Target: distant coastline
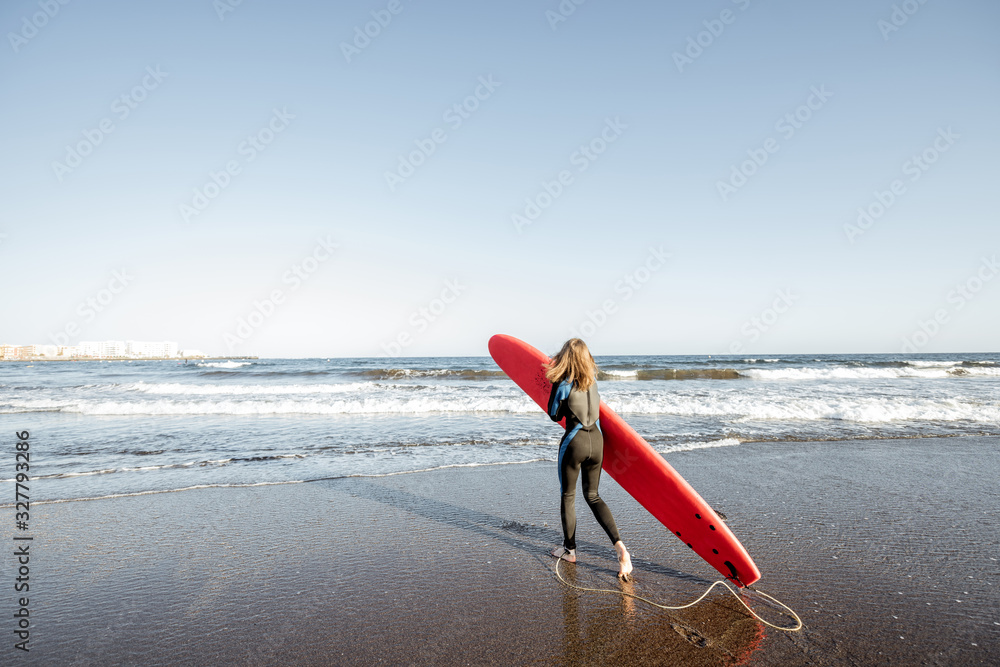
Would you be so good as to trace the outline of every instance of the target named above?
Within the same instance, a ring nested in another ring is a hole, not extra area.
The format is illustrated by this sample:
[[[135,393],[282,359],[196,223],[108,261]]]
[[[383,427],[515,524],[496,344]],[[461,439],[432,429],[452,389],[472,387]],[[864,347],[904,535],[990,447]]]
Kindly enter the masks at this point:
[[[168,360],[183,361],[216,361],[239,360],[257,360],[258,356],[219,356],[209,357],[203,356],[181,357],[137,357],[133,358],[125,357],[102,358],[96,357],[60,357],[41,356],[37,357],[13,359],[0,359],[0,363],[11,362],[38,362],[88,361],[126,362],[147,361],[164,361]]]

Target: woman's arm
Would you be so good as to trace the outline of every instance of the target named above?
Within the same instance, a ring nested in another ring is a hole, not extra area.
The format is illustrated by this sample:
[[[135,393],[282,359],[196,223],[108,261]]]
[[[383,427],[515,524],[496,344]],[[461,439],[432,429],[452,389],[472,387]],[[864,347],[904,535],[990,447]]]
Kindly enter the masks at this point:
[[[571,391],[571,384],[564,380],[557,384],[553,383],[550,393],[548,404],[548,414],[552,420],[557,422],[562,419],[563,406]]]

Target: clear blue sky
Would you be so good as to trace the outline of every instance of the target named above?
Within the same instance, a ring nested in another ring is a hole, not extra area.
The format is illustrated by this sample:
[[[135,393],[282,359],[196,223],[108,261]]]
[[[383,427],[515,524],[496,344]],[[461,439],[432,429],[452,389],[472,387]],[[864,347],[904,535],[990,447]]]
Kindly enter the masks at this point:
[[[491,333],[509,332],[550,350],[577,328],[598,354],[895,352],[925,324],[918,351],[996,351],[1000,324],[1000,277],[987,261],[1000,252],[998,166],[1000,151],[1000,4],[986,0],[909,2],[913,15],[893,14],[893,2],[585,2],[557,23],[558,2],[271,2],[248,0],[223,13],[212,0],[50,2],[8,1],[0,9],[0,133],[0,265],[4,266],[0,343],[44,343],[73,323],[80,331],[68,340],[171,340],[212,353],[250,353],[265,356],[376,356],[402,334],[407,355],[480,355]],[[898,179],[899,193],[881,216],[850,241],[845,230]],[[231,160],[239,170],[197,216],[181,212]],[[768,159],[723,200],[718,187],[750,152]],[[421,141],[436,147],[409,176],[390,188],[386,178]],[[374,17],[392,19],[348,58],[343,51]],[[549,206],[519,232],[511,219],[538,196]],[[241,330],[236,325],[277,289],[283,301]],[[325,261],[306,260],[327,237],[339,246]],[[608,300],[611,312],[600,327],[579,327]],[[568,180],[550,203],[541,182],[557,182],[561,171]],[[479,91],[462,121],[450,108]],[[314,270],[304,282],[289,270],[305,261]],[[677,67],[691,39],[706,45]],[[68,167],[67,147],[90,152]],[[905,164],[928,149],[934,164]],[[647,281],[629,295],[625,275]],[[650,247],[671,254],[661,267]],[[806,120],[776,126],[786,113]],[[601,155],[577,153],[591,141]]]

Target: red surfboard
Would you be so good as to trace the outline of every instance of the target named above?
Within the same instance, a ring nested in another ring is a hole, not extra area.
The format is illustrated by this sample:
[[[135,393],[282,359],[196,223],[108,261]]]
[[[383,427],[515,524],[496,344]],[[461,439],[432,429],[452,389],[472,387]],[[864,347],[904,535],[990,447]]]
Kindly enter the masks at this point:
[[[760,572],[743,546],[716,513],[701,497],[663,458],[617,414],[601,400],[600,409],[600,425],[605,439],[603,469],[637,501],[683,542],[738,587],[748,586],[760,579]],[[512,336],[497,334],[489,340],[489,353],[504,372],[545,411],[551,385],[543,369],[550,359],[537,349]]]

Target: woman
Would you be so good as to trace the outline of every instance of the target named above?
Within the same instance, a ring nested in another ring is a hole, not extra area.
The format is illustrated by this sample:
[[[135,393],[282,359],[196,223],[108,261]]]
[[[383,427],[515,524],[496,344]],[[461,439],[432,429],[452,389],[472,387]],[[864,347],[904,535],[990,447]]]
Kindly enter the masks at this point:
[[[601,526],[613,543],[620,566],[619,577],[627,582],[633,568],[628,551],[620,539],[617,527],[609,509],[598,494],[598,489],[603,457],[603,437],[598,420],[600,400],[596,385],[597,367],[584,341],[577,337],[567,341],[546,367],[546,377],[552,384],[548,405],[548,413],[553,422],[565,418],[566,433],[560,442],[558,453],[558,469],[562,495],[561,504],[561,516],[564,539],[563,545],[554,549],[552,555],[570,562],[576,562],[575,547],[576,518],[575,513],[575,492],[577,479],[583,470],[582,486],[585,499]]]

